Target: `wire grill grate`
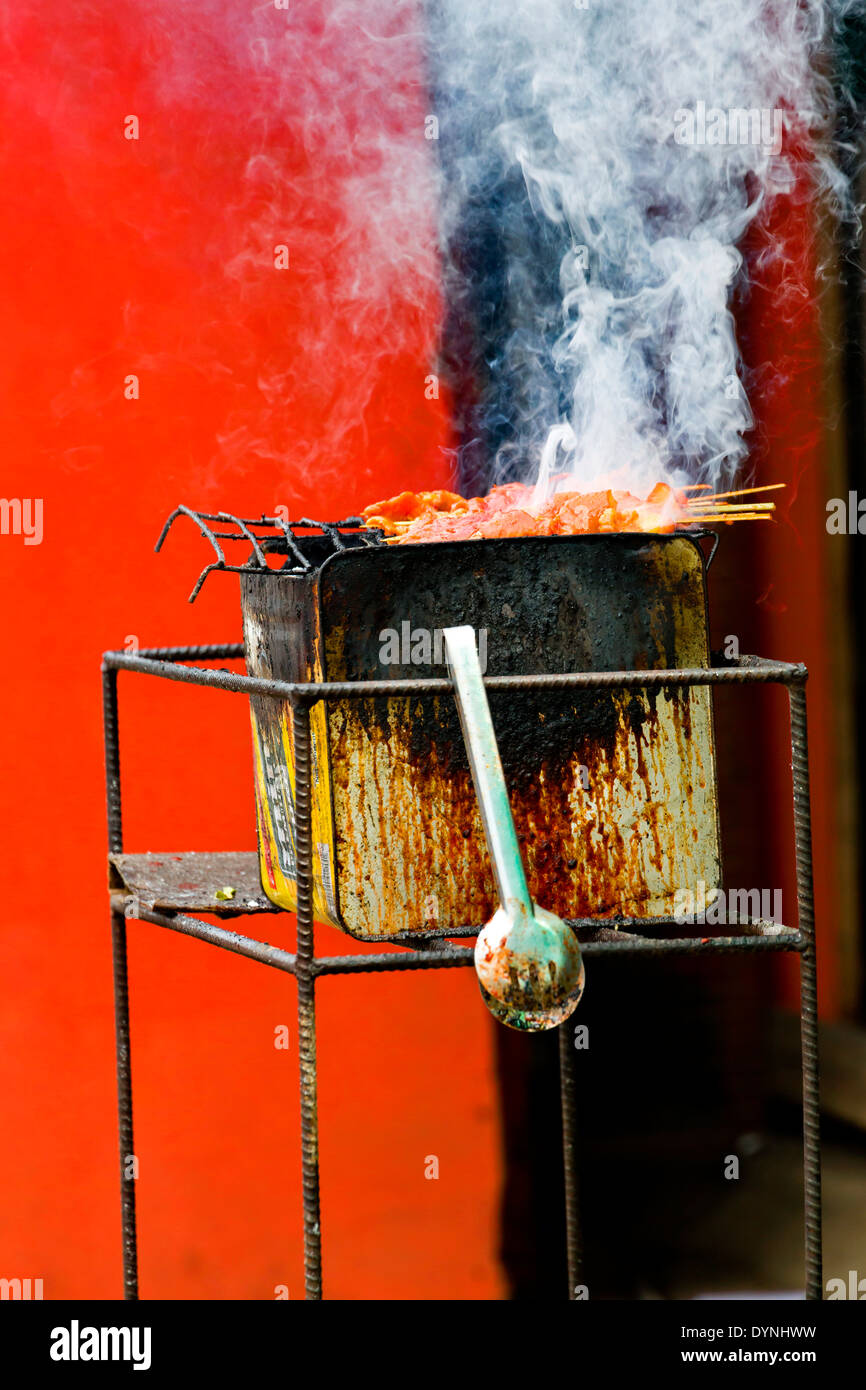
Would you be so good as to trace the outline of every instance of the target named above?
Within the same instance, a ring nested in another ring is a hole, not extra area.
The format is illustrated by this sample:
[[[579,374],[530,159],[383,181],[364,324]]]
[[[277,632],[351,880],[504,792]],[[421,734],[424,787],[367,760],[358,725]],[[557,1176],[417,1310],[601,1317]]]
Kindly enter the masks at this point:
[[[211,572],[245,573],[251,570],[296,576],[314,573],[328,555],[359,545],[376,546],[384,544],[383,532],[365,529],[363,517],[351,517],[334,522],[303,518],[293,521],[280,517],[242,518],[226,511],[215,513],[199,512],[180,504],[166,520],[154,549],[159,552],[173,524],[181,517],[189,518],[212,547],[216,558],[203,569],[189,597],[193,603]],[[247,558],[240,564],[229,563],[223,543],[241,544],[250,548]],[[283,563],[269,564],[269,557]]]

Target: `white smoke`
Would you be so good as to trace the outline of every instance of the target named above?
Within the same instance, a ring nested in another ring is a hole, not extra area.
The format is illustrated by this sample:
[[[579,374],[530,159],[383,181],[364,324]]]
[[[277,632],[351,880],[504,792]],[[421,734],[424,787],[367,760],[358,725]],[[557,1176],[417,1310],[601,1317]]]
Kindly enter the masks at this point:
[[[837,204],[845,198],[843,182],[819,142],[830,115],[830,90],[819,66],[832,23],[863,5],[839,0],[440,0],[428,0],[428,19],[443,163],[442,233],[452,314],[496,319],[501,335],[474,422],[497,457],[497,477],[537,478],[543,491],[551,473],[568,470],[568,486],[619,485],[642,491],[660,478],[728,484],[743,462],[752,418],[743,380],[730,299],[744,267],[739,245],[749,224],[775,199],[803,195],[796,165],[812,138],[814,180]],[[494,246],[494,275],[484,253]]]

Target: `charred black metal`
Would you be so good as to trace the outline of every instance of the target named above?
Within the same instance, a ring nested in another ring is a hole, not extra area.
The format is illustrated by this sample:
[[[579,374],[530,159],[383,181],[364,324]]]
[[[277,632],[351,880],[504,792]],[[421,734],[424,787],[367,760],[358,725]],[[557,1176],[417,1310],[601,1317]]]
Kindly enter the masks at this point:
[[[432,632],[454,624],[466,624],[486,634],[487,672],[490,676],[621,669],[631,665],[633,652],[643,653],[645,665],[660,652],[666,660],[651,663],[673,666],[675,639],[669,587],[658,585],[656,558],[670,546],[692,549],[687,538],[620,534],[475,541],[389,548],[370,565],[361,554],[344,558],[346,563],[325,565],[318,584],[324,674],[330,681],[375,679],[382,672],[379,632],[394,625],[395,614],[404,615],[415,627]],[[492,697],[491,706],[504,768],[509,779],[536,776],[540,763],[554,773],[576,753],[575,730],[589,762],[590,748],[611,750],[622,708],[611,692],[595,689],[565,699],[554,691],[542,699]],[[412,711],[412,756],[418,760],[432,755],[447,774],[469,775],[465,750],[452,700]],[[385,701],[358,708],[369,734],[390,735]],[[436,665],[413,658],[391,674],[436,677]],[[649,714],[640,698],[629,701],[629,715],[637,731]],[[693,599],[685,569],[679,591]],[[253,600],[248,583],[244,590],[244,603]]]
[[[258,571],[279,577],[289,574],[304,574],[318,568],[328,556],[354,546],[378,546],[384,543],[381,531],[364,529],[364,518],[352,517],[336,522],[326,522],[305,518],[292,522],[280,517],[242,518],[228,512],[202,513],[180,504],[166,521],[154,549],[159,552],[174,522],[181,516],[191,519],[215,552],[216,559],[203,569],[189,597],[189,602],[194,602],[209,574],[218,571],[241,574]],[[241,565],[228,563],[222,544],[223,540],[250,546],[250,555]],[[273,569],[267,562],[267,555],[286,556],[285,564]],[[232,530],[215,530],[220,523],[232,526]],[[318,534],[298,536],[300,531]]]

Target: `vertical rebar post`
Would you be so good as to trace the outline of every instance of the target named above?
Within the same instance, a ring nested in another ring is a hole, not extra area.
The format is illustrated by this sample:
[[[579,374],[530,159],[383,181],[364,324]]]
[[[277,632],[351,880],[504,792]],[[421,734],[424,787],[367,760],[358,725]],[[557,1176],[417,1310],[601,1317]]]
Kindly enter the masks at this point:
[[[117,685],[117,671],[102,664],[103,719],[105,758],[106,793],[109,853],[121,853],[123,846],[119,750]]]
[[[297,942],[296,971],[298,1013],[305,1281],[306,1299],[320,1300],[322,1295],[318,1133],[313,904],[313,858],[311,792],[312,774],[310,712],[307,702],[298,700],[293,703],[293,735],[296,783],[295,792],[295,821],[297,876]]]
[[[800,955],[802,1084],[803,1106],[805,1257],[806,1299],[821,1300],[823,1295],[819,1066],[816,961],[810,801],[805,684],[800,681],[788,686],[791,727],[792,767],[798,913],[798,927],[806,942]]]
[[[567,1021],[558,1028],[565,1206],[568,1276],[568,1298],[573,1301],[582,1276],[582,1252],[579,1205],[578,1160],[576,1141],[576,1127],[575,1066],[572,1023]]]
[[[138,1266],[135,1198],[135,1156],[134,1152],[126,925],[124,913],[112,906],[111,917],[120,1177],[124,1298],[132,1301],[138,1299]],[[123,848],[116,670],[102,667],[107,812],[109,851],[118,854]]]

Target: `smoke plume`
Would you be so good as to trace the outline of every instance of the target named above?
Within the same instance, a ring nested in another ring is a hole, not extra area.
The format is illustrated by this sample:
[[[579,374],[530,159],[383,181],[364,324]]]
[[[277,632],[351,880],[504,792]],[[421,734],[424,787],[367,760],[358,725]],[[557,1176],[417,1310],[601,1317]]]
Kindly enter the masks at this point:
[[[441,231],[449,309],[444,345],[445,366],[459,378],[468,357],[477,395],[462,421],[465,477],[494,463],[493,478],[539,479],[539,492],[553,486],[550,475],[567,472],[563,486],[620,485],[643,491],[659,478],[729,484],[745,457],[751,419],[731,309],[732,295],[745,273],[740,245],[747,229],[776,199],[803,196],[802,166],[809,161],[812,186],[843,210],[847,188],[822,143],[833,105],[821,62],[834,25],[864,6],[835,0],[732,0],[709,4],[676,0],[430,0],[427,11],[436,108],[441,116]],[[482,325],[473,341],[466,324]]]

